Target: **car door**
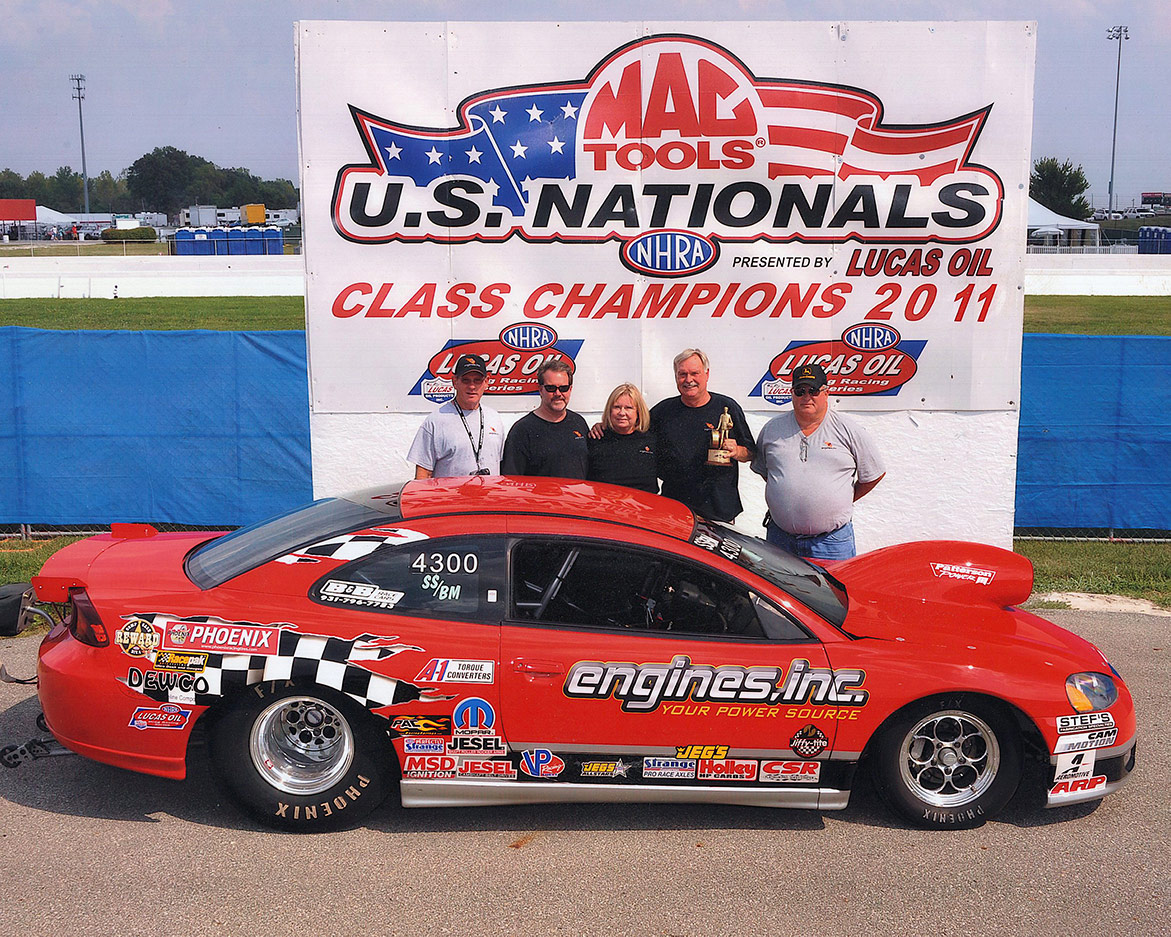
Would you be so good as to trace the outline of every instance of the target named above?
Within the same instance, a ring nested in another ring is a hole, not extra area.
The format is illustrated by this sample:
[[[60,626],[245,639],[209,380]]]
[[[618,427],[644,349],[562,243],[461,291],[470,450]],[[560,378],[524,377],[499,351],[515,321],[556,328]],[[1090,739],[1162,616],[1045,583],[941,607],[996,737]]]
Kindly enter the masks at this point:
[[[796,761],[815,758],[833,745],[834,720],[822,718],[831,707],[801,704],[834,680],[822,644],[765,596],[685,544],[654,537],[664,546],[638,545],[601,537],[552,537],[534,535],[515,537],[510,544],[509,601],[501,632],[501,703],[509,747],[522,752],[546,751],[565,764],[566,780],[619,777],[635,781],[688,778],[703,784],[718,781],[758,781],[765,773],[798,772],[815,781],[817,768],[801,768]]]

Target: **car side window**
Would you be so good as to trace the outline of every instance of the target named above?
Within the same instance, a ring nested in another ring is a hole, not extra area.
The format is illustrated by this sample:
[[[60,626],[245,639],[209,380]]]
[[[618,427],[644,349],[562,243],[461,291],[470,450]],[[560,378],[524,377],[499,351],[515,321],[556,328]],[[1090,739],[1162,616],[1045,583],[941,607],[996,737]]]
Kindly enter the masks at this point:
[[[745,586],[713,570],[656,551],[630,550],[613,544],[582,541],[532,541],[519,542],[512,551],[512,615],[514,619],[578,626],[728,637],[765,638],[755,596]]]
[[[387,546],[341,567],[321,578],[311,589],[310,598],[322,604],[379,612],[417,614],[443,618],[501,618],[503,613],[504,558],[505,546],[503,538],[478,536],[428,539],[400,545]]]

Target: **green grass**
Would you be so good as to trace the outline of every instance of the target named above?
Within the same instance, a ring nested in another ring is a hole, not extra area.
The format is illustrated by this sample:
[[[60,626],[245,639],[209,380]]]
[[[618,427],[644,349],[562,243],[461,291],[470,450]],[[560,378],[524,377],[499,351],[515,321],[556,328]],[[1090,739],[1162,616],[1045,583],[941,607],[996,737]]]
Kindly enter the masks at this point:
[[[169,244],[165,242],[137,242],[133,241],[110,243],[98,241],[36,241],[36,242],[17,244],[0,244],[0,258],[14,256],[52,257],[57,256],[148,256],[169,254]]]
[[[51,555],[65,546],[82,538],[78,536],[63,536],[45,540],[28,540],[10,539],[0,540],[0,584],[27,582],[39,572],[44,563]]]
[[[1163,296],[1029,296],[1025,298],[1024,329],[1026,333],[1052,333],[1098,335],[1142,335],[1171,336],[1171,297]]]
[[[190,329],[229,330],[302,330],[305,326],[304,298],[300,297],[246,297],[170,297],[103,299],[16,299],[0,300],[0,326],[21,326],[46,329],[92,329],[167,330]]]
[[[1112,594],[1146,599],[1166,608],[1171,608],[1171,544],[1161,543],[1062,542],[1017,540],[1013,549],[1032,560],[1035,571],[1034,594],[1050,592],[1082,592],[1094,594]]]

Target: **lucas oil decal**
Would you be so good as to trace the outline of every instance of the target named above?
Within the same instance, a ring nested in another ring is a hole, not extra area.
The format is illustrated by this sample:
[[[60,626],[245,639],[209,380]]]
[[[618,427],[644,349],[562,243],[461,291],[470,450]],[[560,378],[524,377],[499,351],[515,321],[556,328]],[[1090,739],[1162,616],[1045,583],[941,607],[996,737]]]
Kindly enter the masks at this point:
[[[572,699],[618,699],[623,711],[639,713],[653,712],[665,703],[686,701],[751,702],[769,705],[812,702],[857,707],[865,706],[870,692],[861,688],[867,675],[861,670],[814,668],[804,659],[792,661],[787,677],[783,668],[777,667],[693,664],[687,655],[678,655],[669,663],[650,663],[582,661],[572,665],[563,686],[563,693]]]
[[[350,108],[370,162],[345,166],[337,173],[332,206],[334,228],[350,242],[372,244],[394,241],[617,240],[623,263],[640,273],[668,277],[701,270],[712,263],[721,240],[887,241],[960,242],[984,238],[998,223],[1004,186],[994,172],[967,162],[991,107],[958,117],[938,113],[933,124],[908,125],[896,114],[888,125],[882,101],[866,89],[755,76],[732,52],[699,37],[664,35],[640,39],[611,52],[585,77],[567,75],[555,83],[483,90],[459,104],[456,126],[421,128]]]
[[[420,395],[433,402],[442,403],[454,398],[452,382],[454,364],[463,355],[470,354],[484,359],[487,376],[484,394],[537,394],[536,372],[548,360],[563,360],[570,368],[571,377],[575,366],[575,359],[582,345],[582,339],[560,339],[552,328],[538,323],[522,322],[505,327],[496,340],[451,339],[432,356],[427,369],[420,377],[410,392],[411,397]]]
[[[837,396],[894,396],[917,372],[917,359],[928,342],[904,340],[894,327],[877,323],[860,323],[845,329],[839,340],[819,341],[792,341],[772,359],[769,368],[750,393],[749,397],[762,397],[770,403],[781,405],[790,403],[792,375],[800,366],[819,363],[827,373],[829,394]]]

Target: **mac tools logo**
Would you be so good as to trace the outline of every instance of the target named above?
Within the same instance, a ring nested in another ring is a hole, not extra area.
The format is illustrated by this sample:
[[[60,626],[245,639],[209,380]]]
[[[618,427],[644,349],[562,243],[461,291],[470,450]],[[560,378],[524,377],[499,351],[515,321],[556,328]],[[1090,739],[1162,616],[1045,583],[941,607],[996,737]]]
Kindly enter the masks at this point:
[[[918,358],[926,344],[927,340],[903,340],[896,329],[886,325],[862,323],[846,328],[839,340],[791,342],[771,362],[768,370],[750,393],[749,397],[760,397],[779,406],[790,402],[792,376],[795,370],[807,364],[816,363],[825,368],[830,396],[893,396],[916,374]]]
[[[621,47],[602,61],[585,80],[483,91],[459,104],[457,127],[432,129],[409,126],[350,107],[370,162],[345,166],[338,172],[332,204],[334,226],[341,236],[356,243],[502,241],[514,236],[536,241],[620,241],[622,262],[637,273],[678,277],[714,264],[720,241],[975,241],[988,235],[998,224],[1004,187],[995,172],[967,162],[991,107],[929,125],[886,124],[882,100],[864,89],[757,77],[729,52],[703,38],[660,35]]]

